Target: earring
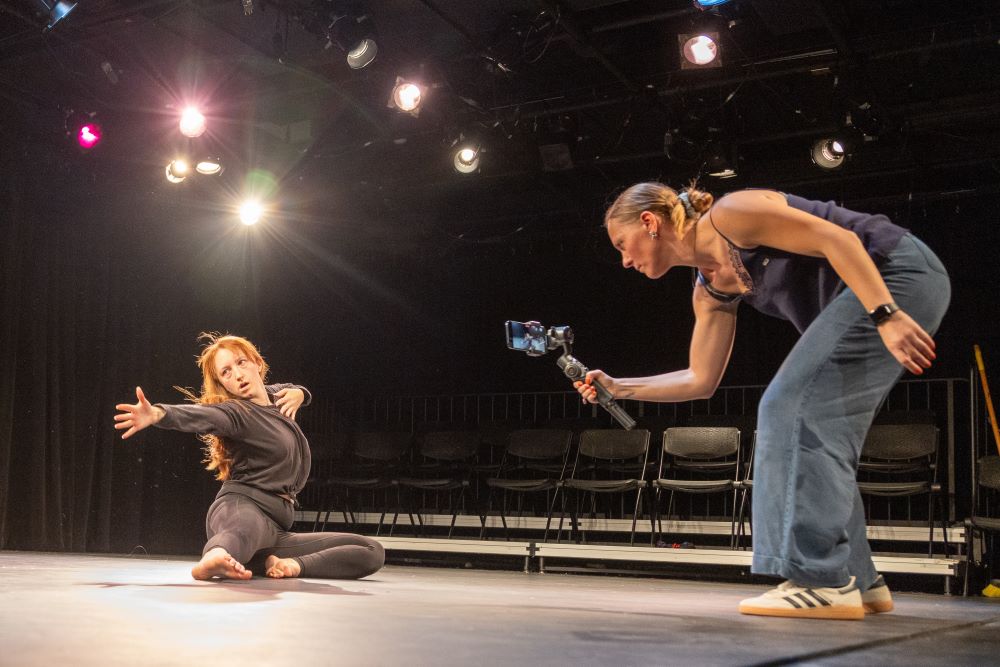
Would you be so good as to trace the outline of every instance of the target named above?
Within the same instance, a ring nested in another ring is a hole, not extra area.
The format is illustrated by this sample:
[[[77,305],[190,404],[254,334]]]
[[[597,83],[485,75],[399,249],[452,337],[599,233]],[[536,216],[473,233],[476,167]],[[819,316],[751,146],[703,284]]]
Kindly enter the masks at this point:
[[[648,233],[650,238],[657,239],[659,235],[657,234],[659,233],[655,232],[652,231]]]

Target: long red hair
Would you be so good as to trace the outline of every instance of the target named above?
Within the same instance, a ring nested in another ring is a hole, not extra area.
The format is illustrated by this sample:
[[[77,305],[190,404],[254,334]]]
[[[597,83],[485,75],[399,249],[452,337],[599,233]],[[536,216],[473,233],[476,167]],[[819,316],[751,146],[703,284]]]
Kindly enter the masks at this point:
[[[249,340],[238,336],[213,332],[200,334],[198,339],[206,342],[197,359],[197,363],[202,373],[202,385],[200,395],[196,395],[189,390],[177,387],[183,393],[196,403],[205,405],[216,404],[237,398],[228,392],[216,374],[214,358],[220,349],[226,349],[235,354],[241,354],[256,364],[260,370],[261,379],[266,382],[267,373],[269,368],[257,349]],[[229,478],[232,457],[223,439],[218,435],[205,435],[199,436],[204,443],[206,470],[215,471],[216,480],[225,480]]]

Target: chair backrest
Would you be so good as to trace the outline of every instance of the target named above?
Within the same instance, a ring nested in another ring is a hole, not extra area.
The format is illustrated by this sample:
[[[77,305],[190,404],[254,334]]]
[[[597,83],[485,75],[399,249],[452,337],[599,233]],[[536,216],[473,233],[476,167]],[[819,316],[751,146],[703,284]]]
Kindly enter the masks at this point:
[[[628,460],[646,456],[650,436],[650,431],[643,429],[635,429],[628,431],[617,429],[587,429],[580,434],[579,454],[590,458],[606,460]]]
[[[310,433],[308,439],[310,446],[312,462],[315,464],[327,461],[338,461],[347,458],[351,450],[351,434],[340,432],[333,433]]]
[[[421,455],[427,458],[442,461],[464,461],[475,457],[478,453],[482,436],[476,431],[432,431],[424,434],[421,439],[420,450]]]
[[[740,430],[734,427],[675,427],[666,429],[663,434],[663,452],[674,456],[698,460],[720,459],[737,454],[739,450],[740,438]]]
[[[994,490],[1000,491],[1000,456],[986,456],[978,460],[978,485]]]
[[[391,461],[401,458],[409,449],[412,442],[412,436],[409,432],[395,431],[367,431],[355,434],[354,443],[354,452],[356,457],[374,461]]]
[[[523,459],[538,460],[565,458],[573,438],[573,431],[566,429],[519,429],[511,432],[507,448],[508,453]]]
[[[936,455],[938,447],[938,428],[932,424],[918,423],[908,424],[878,424],[872,426],[865,440],[861,454],[862,458],[898,461],[921,458]]]

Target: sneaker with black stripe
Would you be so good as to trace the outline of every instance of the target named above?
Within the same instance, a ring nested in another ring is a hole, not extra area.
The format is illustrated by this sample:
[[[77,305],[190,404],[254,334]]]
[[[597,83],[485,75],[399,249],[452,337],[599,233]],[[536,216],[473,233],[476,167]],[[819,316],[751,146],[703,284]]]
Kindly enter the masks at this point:
[[[863,606],[866,613],[882,613],[892,611],[894,607],[893,600],[889,589],[882,575],[879,575],[873,584],[864,592],[861,595]]]
[[[861,595],[855,584],[855,578],[851,577],[847,585],[839,588],[812,588],[800,586],[791,581],[787,581],[760,596],[742,601],[739,606],[739,611],[743,614],[802,618],[846,620],[859,620],[864,618],[865,612]]]

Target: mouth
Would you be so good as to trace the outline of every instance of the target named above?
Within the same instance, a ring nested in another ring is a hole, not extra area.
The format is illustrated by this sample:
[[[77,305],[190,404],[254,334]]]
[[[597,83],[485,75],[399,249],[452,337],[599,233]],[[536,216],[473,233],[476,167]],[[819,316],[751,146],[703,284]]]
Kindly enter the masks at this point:
[[[250,386],[248,382],[244,382],[239,384],[238,388],[240,393],[244,392]]]

